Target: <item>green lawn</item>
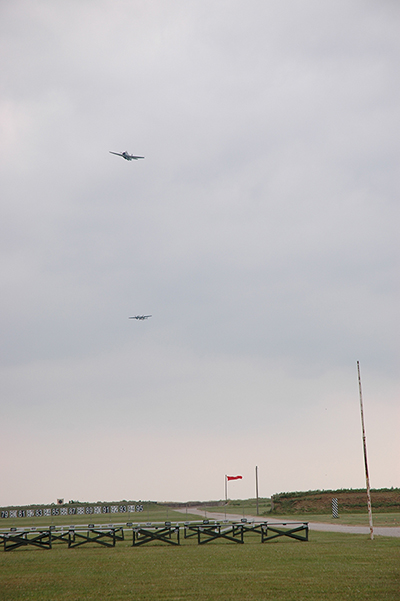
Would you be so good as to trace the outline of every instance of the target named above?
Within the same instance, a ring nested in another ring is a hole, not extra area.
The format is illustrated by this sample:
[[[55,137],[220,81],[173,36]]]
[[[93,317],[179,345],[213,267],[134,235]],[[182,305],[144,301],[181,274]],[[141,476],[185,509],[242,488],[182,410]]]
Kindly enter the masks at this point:
[[[369,520],[367,510],[363,513],[347,513],[339,514],[339,518],[333,519],[331,513],[325,514],[313,514],[309,513],[299,514],[295,513],[282,515],[281,514],[269,513],[270,504],[265,500],[259,504],[259,518],[293,521],[297,521],[320,522],[338,524],[357,525],[369,526]],[[230,514],[257,516],[255,501],[251,500],[244,500],[242,501],[232,501],[225,507],[205,506],[201,507],[202,512],[211,518],[213,513],[226,513],[228,519]],[[373,512],[373,522],[374,526],[400,526],[400,512]]]
[[[353,513],[351,514],[347,514],[339,515],[339,518],[332,518],[332,516],[327,514],[301,514],[303,515],[293,514],[284,516],[271,514],[270,518],[296,521],[319,522],[330,523],[334,524],[353,525],[369,526],[369,519],[367,513],[363,514]],[[400,513],[375,513],[373,516],[373,527],[384,526],[400,526]]]
[[[72,549],[58,543],[50,550],[23,548],[6,553],[0,550],[0,601],[35,600],[39,601],[148,600],[245,601],[249,600],[312,601],[372,600],[396,601],[400,600],[400,540],[383,537],[370,541],[368,536],[311,532],[309,543],[282,539],[262,544],[255,538],[242,545],[219,540],[199,547],[194,539],[184,540],[179,548],[156,544],[135,548],[131,547],[131,536],[113,548],[88,546]]]

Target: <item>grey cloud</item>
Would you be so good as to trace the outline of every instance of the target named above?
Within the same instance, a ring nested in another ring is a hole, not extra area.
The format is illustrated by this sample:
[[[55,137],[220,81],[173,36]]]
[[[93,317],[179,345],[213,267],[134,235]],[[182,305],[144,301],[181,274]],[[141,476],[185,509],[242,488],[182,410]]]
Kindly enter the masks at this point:
[[[337,387],[348,386],[357,358],[372,376],[371,387],[387,379],[389,388],[398,386],[398,258],[399,46],[396,3],[357,2],[228,2],[131,2],[31,3],[19,1],[0,7],[2,82],[0,102],[0,156],[2,161],[0,243],[4,293],[0,300],[1,312],[3,375],[8,387],[3,416],[17,421],[17,411],[26,408],[26,421],[35,421],[29,398],[47,410],[49,422],[62,430],[56,408],[70,402],[88,416],[96,410],[98,425],[106,419],[110,400],[142,424],[175,416],[181,433],[200,409],[234,424],[241,402],[230,403],[235,391],[249,389],[248,410],[260,411],[263,387],[276,395],[279,387],[268,378],[275,372],[288,379],[280,398],[286,408],[325,402],[324,384],[337,372]],[[127,150],[147,157],[132,164],[108,153]],[[151,322],[140,324],[127,322],[131,313],[153,313]],[[141,369],[137,381],[129,370],[131,360]],[[241,361],[247,365],[241,384],[236,378]],[[298,379],[308,382],[297,398]]]

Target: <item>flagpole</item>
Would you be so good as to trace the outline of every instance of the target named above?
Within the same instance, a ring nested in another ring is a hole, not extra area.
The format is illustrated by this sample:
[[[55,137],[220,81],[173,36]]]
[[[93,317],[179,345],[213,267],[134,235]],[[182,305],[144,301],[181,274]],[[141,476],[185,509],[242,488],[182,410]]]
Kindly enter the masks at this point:
[[[375,539],[374,538],[373,531],[372,512],[370,490],[369,474],[368,467],[367,456],[366,439],[364,422],[363,407],[362,394],[361,381],[359,361],[357,361],[358,378],[359,388],[360,406],[362,427],[363,445],[364,456],[365,472],[366,479],[367,497],[367,501],[369,518],[370,536],[371,540]]]
[[[259,503],[258,484],[258,466],[255,467],[256,486],[256,509],[257,517],[259,514]]]

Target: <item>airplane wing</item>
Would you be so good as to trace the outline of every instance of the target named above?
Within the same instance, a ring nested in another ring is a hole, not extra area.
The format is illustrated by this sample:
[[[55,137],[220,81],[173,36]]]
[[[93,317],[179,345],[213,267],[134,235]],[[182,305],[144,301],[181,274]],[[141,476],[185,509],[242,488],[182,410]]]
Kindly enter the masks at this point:
[[[112,151],[109,151],[110,153],[118,156],[124,156],[120,153],[117,153]]]

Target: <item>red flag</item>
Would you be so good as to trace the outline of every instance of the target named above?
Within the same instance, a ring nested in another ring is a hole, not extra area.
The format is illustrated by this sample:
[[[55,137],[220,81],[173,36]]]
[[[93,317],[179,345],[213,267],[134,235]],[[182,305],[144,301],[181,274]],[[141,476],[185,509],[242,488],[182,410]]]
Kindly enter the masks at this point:
[[[227,476],[227,481],[233,480],[242,479],[242,476],[238,475],[240,476]]]

